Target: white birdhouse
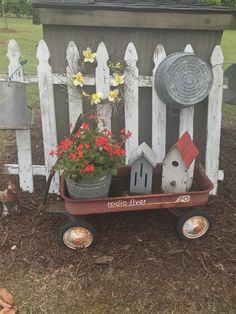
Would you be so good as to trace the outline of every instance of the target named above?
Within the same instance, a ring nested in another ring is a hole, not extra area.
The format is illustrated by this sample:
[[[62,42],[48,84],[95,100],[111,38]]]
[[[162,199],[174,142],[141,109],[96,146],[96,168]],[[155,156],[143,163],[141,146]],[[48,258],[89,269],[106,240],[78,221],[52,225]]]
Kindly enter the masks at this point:
[[[128,161],[128,163],[131,167],[130,188],[130,192],[136,194],[151,194],[152,190],[152,183],[153,169],[157,163],[157,156],[155,152],[144,142],[137,148],[137,149],[133,151]]]
[[[167,193],[170,192],[178,193],[179,192],[184,192],[188,191],[191,187],[192,183],[192,173],[189,172],[189,168],[193,161],[195,159],[199,152],[197,148],[192,141],[190,136],[188,132],[185,132],[175,145],[172,147],[170,151],[166,156],[163,162],[162,181],[162,190]]]

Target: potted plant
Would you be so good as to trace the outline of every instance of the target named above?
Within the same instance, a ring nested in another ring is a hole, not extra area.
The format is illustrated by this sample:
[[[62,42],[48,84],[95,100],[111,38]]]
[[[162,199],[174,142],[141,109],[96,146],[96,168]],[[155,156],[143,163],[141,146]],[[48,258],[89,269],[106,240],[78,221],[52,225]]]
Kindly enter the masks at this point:
[[[106,197],[108,194],[112,175],[116,175],[120,167],[125,161],[125,150],[122,146],[131,135],[131,131],[126,133],[124,129],[120,131],[119,141],[117,141],[111,131],[101,128],[102,120],[98,115],[90,114],[88,123],[84,122],[76,133],[76,134],[61,141],[57,147],[50,152],[53,157],[55,154],[59,157],[54,170],[63,170],[69,196],[74,199],[84,199]]]

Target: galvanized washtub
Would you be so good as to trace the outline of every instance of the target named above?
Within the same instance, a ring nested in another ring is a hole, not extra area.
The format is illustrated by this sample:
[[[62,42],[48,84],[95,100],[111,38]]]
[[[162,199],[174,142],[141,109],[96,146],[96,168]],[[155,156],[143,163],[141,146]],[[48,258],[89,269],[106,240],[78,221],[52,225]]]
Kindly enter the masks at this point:
[[[20,82],[6,81],[0,81],[0,129],[29,129],[29,123],[27,114],[26,99],[26,88],[25,84]]]
[[[157,93],[160,98],[167,106],[178,108],[191,106],[199,103],[209,95],[213,82],[213,75],[211,67],[208,63],[191,53],[183,52],[176,52],[168,56],[162,61],[157,70],[155,76],[155,88]]]

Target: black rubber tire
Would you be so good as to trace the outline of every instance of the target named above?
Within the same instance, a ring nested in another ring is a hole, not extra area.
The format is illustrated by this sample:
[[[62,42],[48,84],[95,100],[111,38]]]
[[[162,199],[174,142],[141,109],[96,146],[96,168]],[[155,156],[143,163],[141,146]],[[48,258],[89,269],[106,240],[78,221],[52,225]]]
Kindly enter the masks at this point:
[[[197,210],[193,210],[185,212],[178,220],[177,225],[177,232],[181,239],[185,240],[189,240],[202,239],[207,237],[210,232],[212,228],[212,222],[207,212],[203,210],[201,210],[195,209]],[[200,236],[196,238],[190,238],[186,236],[185,235],[182,230],[183,226],[187,220],[195,216],[201,216],[207,219],[209,226],[205,233]]]
[[[94,226],[89,223],[85,221],[80,220],[78,221],[71,221],[65,224],[59,228],[58,238],[61,245],[70,249],[75,249],[73,250],[80,249],[84,249],[85,247],[82,248],[82,247],[73,248],[67,245],[64,241],[64,234],[70,229],[74,227],[81,227],[88,230],[91,233],[92,237],[92,242],[85,248],[88,248],[95,247],[97,238],[96,234],[96,230]]]

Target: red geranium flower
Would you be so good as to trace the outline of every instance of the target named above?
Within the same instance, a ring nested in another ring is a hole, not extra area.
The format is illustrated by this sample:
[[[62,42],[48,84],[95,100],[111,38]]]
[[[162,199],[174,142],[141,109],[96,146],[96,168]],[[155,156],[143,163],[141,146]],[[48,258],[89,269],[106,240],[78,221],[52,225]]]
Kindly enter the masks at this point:
[[[121,140],[117,141],[111,131],[105,128],[100,130],[101,120],[97,115],[90,115],[89,119],[94,120],[90,127],[88,123],[83,122],[76,134],[62,140],[55,150],[52,149],[50,153],[51,156],[57,155],[59,157],[55,167],[56,170],[64,170],[65,178],[78,182],[82,180],[89,180],[109,172],[115,175],[120,167],[125,161],[125,150],[122,148],[127,138],[132,134],[128,130],[127,134],[124,129],[120,131],[120,136]]]
[[[89,127],[90,126],[86,123],[82,123],[81,128],[84,129],[88,129]]]
[[[97,146],[99,147],[102,146],[107,145],[109,142],[107,137],[105,136],[99,136],[101,137],[97,137],[95,141]]]

